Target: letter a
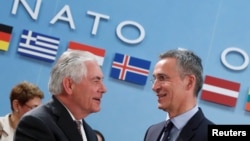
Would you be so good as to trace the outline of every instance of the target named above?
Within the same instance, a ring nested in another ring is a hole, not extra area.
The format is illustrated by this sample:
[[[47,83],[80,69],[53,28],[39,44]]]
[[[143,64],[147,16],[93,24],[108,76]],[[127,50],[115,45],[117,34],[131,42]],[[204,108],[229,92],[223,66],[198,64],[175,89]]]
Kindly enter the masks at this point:
[[[60,12],[49,22],[52,24],[54,24],[57,20],[61,20],[64,21],[69,22],[71,29],[75,29],[75,27],[73,19],[71,14],[70,7],[67,5],[66,5],[60,10],[62,11],[58,11]],[[66,13],[65,15],[67,15],[67,17],[64,17],[63,14]]]

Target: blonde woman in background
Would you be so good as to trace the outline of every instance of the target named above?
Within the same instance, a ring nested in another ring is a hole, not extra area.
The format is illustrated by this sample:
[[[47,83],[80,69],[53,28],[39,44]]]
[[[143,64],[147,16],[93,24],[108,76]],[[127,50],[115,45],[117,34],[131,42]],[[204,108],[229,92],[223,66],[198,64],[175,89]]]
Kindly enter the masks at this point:
[[[42,91],[36,85],[26,81],[23,81],[12,88],[10,95],[10,99],[11,107],[12,112],[2,117],[0,117],[0,141],[13,141],[13,138],[16,127],[21,117],[27,112],[31,110],[41,104],[41,102],[44,97],[44,95]]]

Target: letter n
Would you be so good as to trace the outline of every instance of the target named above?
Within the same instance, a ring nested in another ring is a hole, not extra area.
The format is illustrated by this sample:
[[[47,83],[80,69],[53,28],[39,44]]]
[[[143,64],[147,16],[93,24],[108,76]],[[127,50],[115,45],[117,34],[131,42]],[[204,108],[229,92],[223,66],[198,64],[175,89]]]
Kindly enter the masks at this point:
[[[41,4],[41,0],[36,0],[36,3],[34,11],[33,12],[29,5],[26,1],[27,0],[15,0],[12,8],[12,12],[11,12],[14,16],[17,12],[18,5],[21,4],[19,3],[23,4],[24,7],[32,18],[32,19],[36,20],[38,16]]]

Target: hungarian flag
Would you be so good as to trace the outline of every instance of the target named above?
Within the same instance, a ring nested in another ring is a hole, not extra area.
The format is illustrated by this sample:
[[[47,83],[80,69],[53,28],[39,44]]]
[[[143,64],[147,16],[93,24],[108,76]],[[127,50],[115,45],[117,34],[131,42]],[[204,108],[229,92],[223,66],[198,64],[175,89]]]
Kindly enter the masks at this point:
[[[250,89],[249,87],[248,93],[248,97],[247,102],[245,108],[245,110],[250,112]]]
[[[201,99],[216,103],[228,106],[233,107],[235,106],[239,95],[240,83],[235,82],[211,76],[206,75],[201,94]]]
[[[9,47],[9,43],[11,38],[11,35],[13,27],[8,25],[0,24],[0,50],[7,51]]]
[[[69,44],[68,49],[77,50],[88,51],[94,54],[96,57],[99,65],[102,66],[104,61],[105,51],[105,49],[95,47],[84,44],[81,44],[76,42],[70,41]]]
[[[110,77],[117,79],[118,79],[133,83],[140,85],[145,85],[149,73],[150,65],[151,62],[147,60],[142,59],[135,57],[130,56],[123,54],[116,53],[112,64],[111,72]]]

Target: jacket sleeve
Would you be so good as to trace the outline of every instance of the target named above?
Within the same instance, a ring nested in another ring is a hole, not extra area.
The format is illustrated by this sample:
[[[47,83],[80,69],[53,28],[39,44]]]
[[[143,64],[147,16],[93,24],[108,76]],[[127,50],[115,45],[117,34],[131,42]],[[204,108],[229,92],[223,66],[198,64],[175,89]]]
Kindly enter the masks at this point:
[[[52,133],[50,129],[47,128],[50,126],[46,126],[46,123],[45,123],[39,119],[34,117],[30,115],[28,116],[24,116],[20,121],[16,129],[16,131],[14,135],[14,141],[50,141],[54,141],[56,140]]]

